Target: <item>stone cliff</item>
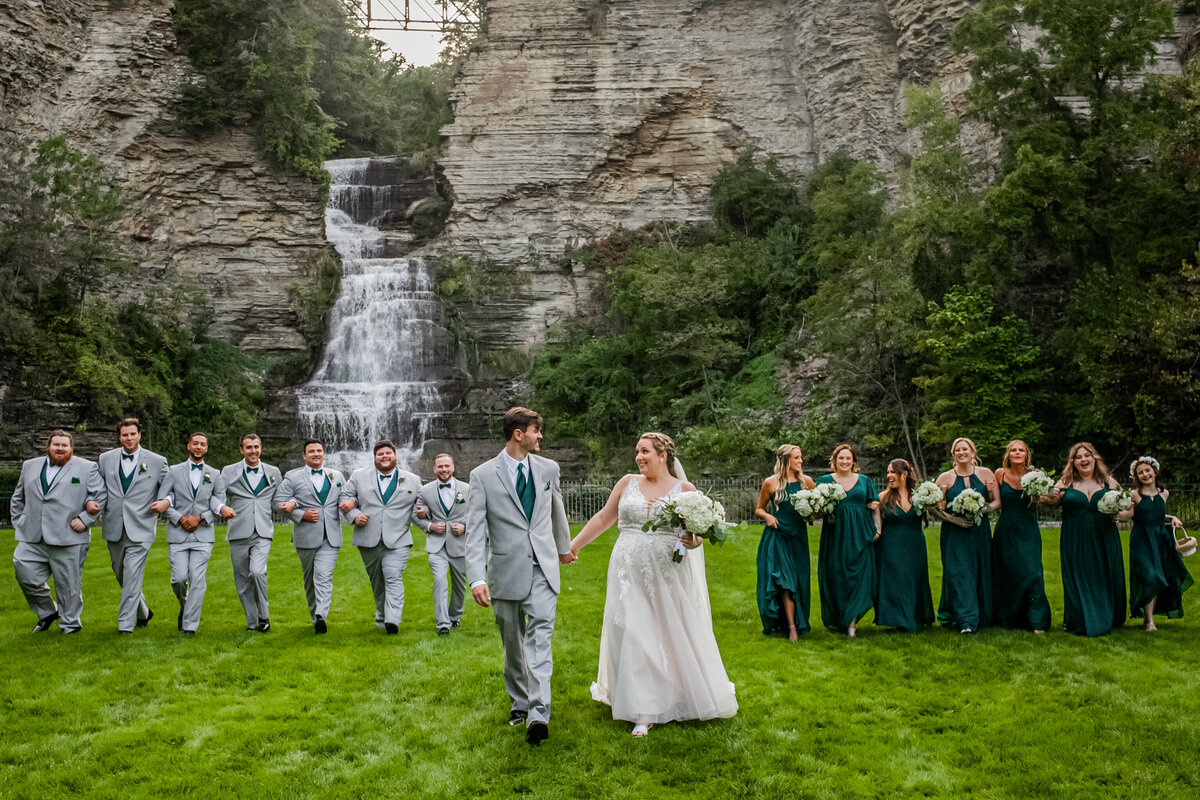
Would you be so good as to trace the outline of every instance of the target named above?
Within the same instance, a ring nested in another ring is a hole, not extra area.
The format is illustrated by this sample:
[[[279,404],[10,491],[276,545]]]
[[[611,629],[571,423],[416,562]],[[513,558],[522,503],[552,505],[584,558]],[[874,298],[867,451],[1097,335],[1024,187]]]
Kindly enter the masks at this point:
[[[251,351],[278,354],[302,353],[309,347],[288,286],[311,282],[317,262],[327,251],[319,189],[301,178],[272,169],[258,151],[251,131],[239,129],[198,138],[174,129],[175,107],[183,84],[197,77],[173,33],[170,0],[0,0],[0,132],[14,133],[29,143],[62,133],[75,148],[98,155],[115,174],[133,208],[128,232],[141,246],[141,270],[118,291],[139,298],[163,289],[171,279],[182,279],[202,289],[203,304],[186,312],[209,320],[207,333]]]

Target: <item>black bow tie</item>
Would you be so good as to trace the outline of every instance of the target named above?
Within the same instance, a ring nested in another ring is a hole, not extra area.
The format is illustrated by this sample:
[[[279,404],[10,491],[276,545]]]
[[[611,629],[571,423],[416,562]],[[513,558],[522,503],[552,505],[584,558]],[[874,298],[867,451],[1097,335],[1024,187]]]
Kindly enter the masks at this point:
[[[247,472],[252,473],[257,473],[259,468],[257,467],[252,467],[254,468],[247,467]]]
[[[132,454],[128,454],[122,453],[121,457],[124,461],[125,459],[132,460],[136,457],[136,453]]]
[[[192,470],[196,470],[203,469],[204,466],[203,463],[198,464],[192,463],[191,468]]]

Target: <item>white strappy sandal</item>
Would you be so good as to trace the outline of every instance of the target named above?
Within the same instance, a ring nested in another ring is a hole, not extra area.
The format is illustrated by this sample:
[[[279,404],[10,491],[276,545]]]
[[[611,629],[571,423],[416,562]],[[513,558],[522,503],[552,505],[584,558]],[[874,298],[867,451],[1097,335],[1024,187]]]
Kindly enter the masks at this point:
[[[654,726],[652,722],[647,724],[636,724],[632,730],[631,735],[636,738],[643,738],[647,735],[650,728]]]

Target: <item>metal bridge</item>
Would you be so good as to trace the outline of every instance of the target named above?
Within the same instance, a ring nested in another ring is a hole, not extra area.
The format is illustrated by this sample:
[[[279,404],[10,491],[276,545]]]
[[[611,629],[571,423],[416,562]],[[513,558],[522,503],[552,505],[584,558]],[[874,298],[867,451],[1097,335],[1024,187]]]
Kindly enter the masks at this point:
[[[477,10],[480,4],[469,0],[343,0],[351,16],[366,30],[381,31],[422,31],[446,33],[453,32],[474,32],[479,29],[480,21]]]

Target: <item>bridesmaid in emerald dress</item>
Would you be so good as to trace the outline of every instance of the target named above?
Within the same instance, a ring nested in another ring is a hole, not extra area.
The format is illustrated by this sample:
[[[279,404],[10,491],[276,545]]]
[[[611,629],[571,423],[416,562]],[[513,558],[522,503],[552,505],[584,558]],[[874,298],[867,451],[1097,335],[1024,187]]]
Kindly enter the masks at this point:
[[[764,520],[765,526],[757,552],[757,601],[764,634],[784,632],[792,642],[797,641],[798,634],[808,632],[811,597],[811,568],[806,521],[796,511],[790,501],[790,495],[800,490],[813,488],[815,482],[803,472],[803,456],[800,446],[785,444],[777,448],[774,474],[763,481],[754,515]]]
[[[856,636],[857,622],[871,609],[875,580],[875,554],[872,542],[879,537],[881,520],[873,482],[858,472],[857,456],[849,444],[839,444],[831,455],[831,474],[821,476],[817,483],[838,483],[846,492],[846,496],[823,522],[818,554],[818,575],[822,620],[827,629],[846,633],[852,638]]]
[[[1114,627],[1122,625],[1126,618],[1126,599],[1124,570],[1120,537],[1114,519],[1098,511],[1097,504],[1107,490],[1120,488],[1091,443],[1081,442],[1072,446],[1058,486],[1058,500],[1062,509],[1062,524],[1060,542],[1060,557],[1064,594],[1064,629],[1069,632],[1090,637],[1105,635]]]
[[[978,465],[976,446],[969,438],[961,437],[953,442],[951,451],[955,467],[939,475],[936,482],[946,494],[940,506],[945,520],[941,527],[940,548],[943,567],[942,588],[937,617],[941,625],[964,634],[972,634],[992,623],[991,548],[990,520],[985,515],[977,525],[972,519],[957,516],[945,510],[956,497],[967,489],[973,489],[982,495],[993,510],[999,507],[999,498],[995,477],[991,470]]]
[[[874,600],[875,624],[909,633],[916,632],[920,626],[930,625],[935,619],[928,573],[927,550],[923,526],[923,514],[912,505],[911,494],[917,483],[914,468],[905,459],[895,459],[887,466],[887,487],[879,496],[882,524],[881,534],[875,545],[877,578]]]
[[[1021,478],[1035,467],[1030,467],[1031,453],[1024,440],[1013,440],[1006,447],[1001,468],[995,472],[1000,502],[1000,514],[994,530],[991,549],[993,596],[997,624],[1006,628],[1027,630],[1040,635],[1049,629],[1051,613],[1045,590],[1042,560],[1042,538],[1036,507],[1041,498],[1030,498],[1022,492]]]
[[[1169,491],[1161,484],[1159,463],[1152,457],[1142,456],[1131,464],[1130,472],[1135,487],[1132,493],[1133,526],[1129,538],[1129,575],[1131,616],[1143,616],[1145,631],[1156,631],[1153,614],[1166,615],[1170,620],[1183,617],[1182,593],[1193,584],[1193,580],[1175,546],[1174,527],[1183,527],[1179,518],[1165,514]]]

